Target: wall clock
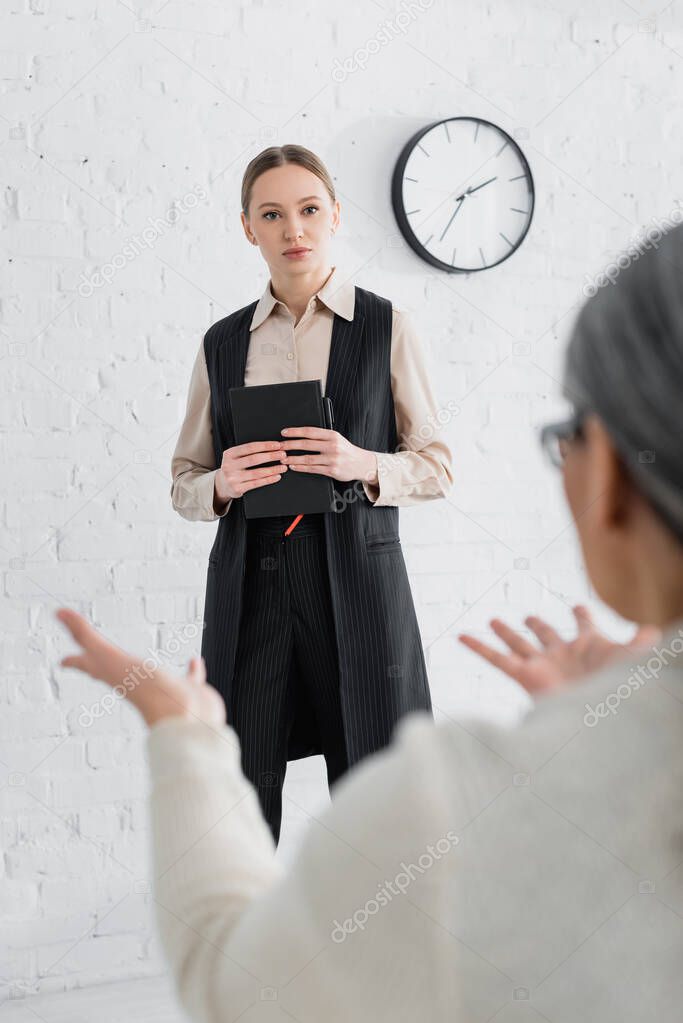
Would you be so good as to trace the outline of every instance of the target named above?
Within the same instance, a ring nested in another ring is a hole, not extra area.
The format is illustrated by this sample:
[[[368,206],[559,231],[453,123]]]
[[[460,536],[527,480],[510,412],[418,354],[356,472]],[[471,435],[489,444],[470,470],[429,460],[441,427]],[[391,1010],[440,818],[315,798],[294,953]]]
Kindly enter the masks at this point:
[[[429,264],[449,272],[469,273],[493,267],[507,259],[521,244],[530,226],[534,205],[534,185],[528,162],[515,140],[495,124],[475,117],[453,117],[429,124],[410,138],[398,158],[392,177],[392,204],[399,228],[412,249]]]

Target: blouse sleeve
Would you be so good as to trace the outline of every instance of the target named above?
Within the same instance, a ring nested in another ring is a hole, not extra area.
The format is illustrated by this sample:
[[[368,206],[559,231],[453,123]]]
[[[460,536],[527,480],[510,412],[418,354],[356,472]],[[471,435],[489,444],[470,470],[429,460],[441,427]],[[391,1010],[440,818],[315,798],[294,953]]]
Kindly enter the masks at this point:
[[[363,488],[369,500],[376,506],[389,505],[407,506],[445,496],[453,484],[452,453],[442,435],[442,422],[449,420],[449,410],[439,408],[430,380],[427,365],[418,334],[409,313],[393,308],[391,355],[391,384],[395,411],[398,447],[395,452],[376,452],[378,483],[363,482]]]
[[[220,514],[214,510],[214,482],[216,474],[211,417],[211,396],[203,340],[196,357],[191,377],[185,416],[172,458],[171,469],[172,476],[171,497],[173,508],[185,519],[192,520],[213,521],[227,514],[233,499],[228,500]]]

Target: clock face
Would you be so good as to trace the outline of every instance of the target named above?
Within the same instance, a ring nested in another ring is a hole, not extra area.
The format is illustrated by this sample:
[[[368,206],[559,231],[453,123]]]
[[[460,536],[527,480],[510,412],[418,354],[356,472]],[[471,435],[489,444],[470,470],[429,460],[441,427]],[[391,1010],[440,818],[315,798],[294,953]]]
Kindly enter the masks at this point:
[[[430,264],[451,272],[474,272],[494,266],[509,257],[518,247],[528,231],[534,207],[534,186],[528,163],[516,142],[495,124],[477,118],[457,117],[437,122],[420,131],[408,141],[397,162],[392,181],[392,202],[399,227],[414,251]]]

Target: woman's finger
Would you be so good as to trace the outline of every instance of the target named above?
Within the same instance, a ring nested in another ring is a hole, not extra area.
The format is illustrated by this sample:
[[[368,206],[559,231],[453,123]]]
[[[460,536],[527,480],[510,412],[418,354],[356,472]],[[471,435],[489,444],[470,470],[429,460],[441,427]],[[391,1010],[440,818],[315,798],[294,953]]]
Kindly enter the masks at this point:
[[[60,662],[61,667],[68,667],[75,668],[82,671],[87,671],[85,664],[85,658],[81,655],[73,655],[63,658]]]
[[[459,634],[458,639],[462,644],[481,656],[494,666],[512,677],[516,677],[516,662],[511,656],[498,651],[472,636],[465,634]]]
[[[548,623],[536,616],[530,616],[525,619],[525,622],[544,646],[549,646],[563,641],[559,635]]]
[[[595,627],[594,621],[590,612],[584,605],[576,605],[572,610],[577,623],[579,633],[584,633],[592,631]]]
[[[329,465],[329,460],[323,452],[318,454],[304,455],[290,455],[287,460],[286,465],[291,467],[298,464],[301,465],[313,464],[318,465]]]
[[[86,648],[99,638],[96,631],[84,617],[74,610],[69,608],[59,608],[55,615],[67,628],[73,637],[82,647]]]
[[[305,437],[323,440],[324,441],[328,440],[336,431],[325,428],[318,427],[298,426],[283,429],[281,432],[284,437],[289,438]]]
[[[277,450],[259,454],[247,454],[239,456],[234,459],[235,466],[239,470],[247,472],[250,466],[257,466],[267,461],[277,461],[282,459],[284,452],[279,447]]]
[[[313,439],[291,439],[283,442],[283,449],[288,451],[299,449],[303,450],[320,451],[324,450],[328,445],[330,441]]]
[[[254,469],[239,473],[232,477],[232,483],[237,486],[247,485],[253,482],[258,482],[276,475],[281,475],[288,468],[284,465],[278,465],[260,469]]]
[[[201,657],[196,657],[191,659],[188,674],[188,679],[192,684],[200,685],[206,682],[206,669],[204,659]]]
[[[280,474],[257,479],[242,485],[242,491],[243,493],[250,490],[264,486],[272,485],[282,479]]]
[[[499,619],[492,619],[490,623],[493,630],[511,649],[520,656],[527,658],[538,654],[538,649],[518,633]]]
[[[286,464],[282,464],[263,468],[246,470],[237,474],[232,478],[232,482],[241,485],[257,480],[256,481],[286,472],[288,468]]]
[[[662,638],[662,632],[659,627],[652,625],[643,625],[638,627],[631,640],[626,645],[629,647],[645,647],[650,646]]]

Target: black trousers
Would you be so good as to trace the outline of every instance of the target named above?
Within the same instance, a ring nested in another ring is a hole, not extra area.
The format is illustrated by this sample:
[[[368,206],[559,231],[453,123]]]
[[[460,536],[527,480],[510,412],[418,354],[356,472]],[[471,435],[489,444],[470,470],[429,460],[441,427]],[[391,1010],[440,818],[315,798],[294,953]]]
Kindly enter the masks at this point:
[[[304,516],[288,537],[283,534],[295,516],[280,516],[249,520],[242,614],[232,691],[231,724],[240,738],[242,770],[257,790],[263,814],[271,829],[276,846],[279,840],[282,810],[282,791],[287,765],[287,743],[299,700],[311,702],[325,759],[329,789],[348,768],[339,690],[338,661],[326,555],[323,514],[313,514]]]

